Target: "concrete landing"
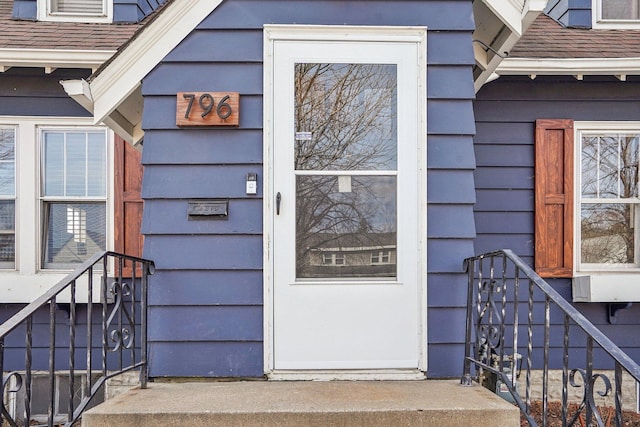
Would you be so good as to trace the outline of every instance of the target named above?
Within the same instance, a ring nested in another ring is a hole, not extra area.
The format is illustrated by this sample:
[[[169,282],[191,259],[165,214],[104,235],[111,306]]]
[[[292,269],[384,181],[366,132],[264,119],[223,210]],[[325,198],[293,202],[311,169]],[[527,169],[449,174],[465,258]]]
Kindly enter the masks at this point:
[[[472,387],[462,387],[455,381],[332,381],[278,382],[270,381],[171,383],[149,383],[147,390],[135,389],[109,400],[87,412],[82,419],[82,427],[140,427],[186,425],[197,427],[203,426],[364,426],[368,427],[383,426],[454,426],[467,427],[471,425],[519,426],[519,412],[517,408],[477,384]]]
[[[480,386],[462,387],[455,381],[428,380],[424,381],[386,381],[276,382],[259,381],[237,382],[151,383],[146,390],[135,389],[109,400],[87,412],[82,419],[82,427],[147,427],[188,425],[193,427],[216,426],[319,426],[360,426],[364,427],[391,426],[455,426],[466,427],[474,425],[519,426],[519,412],[517,408]]]

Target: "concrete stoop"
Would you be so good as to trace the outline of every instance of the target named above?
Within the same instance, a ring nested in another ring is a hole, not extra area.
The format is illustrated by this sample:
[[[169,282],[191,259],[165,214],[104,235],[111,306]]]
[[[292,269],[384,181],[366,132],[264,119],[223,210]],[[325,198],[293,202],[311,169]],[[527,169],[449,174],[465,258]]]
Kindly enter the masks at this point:
[[[135,389],[109,400],[84,414],[82,427],[147,427],[188,425],[192,427],[217,426],[243,427],[258,426],[323,426],[360,426],[364,427],[389,426],[461,426],[486,425],[503,427],[520,426],[518,409],[481,386],[463,387],[456,381],[427,380],[423,381],[375,381],[279,382],[271,381],[221,382],[149,383],[147,390]]]

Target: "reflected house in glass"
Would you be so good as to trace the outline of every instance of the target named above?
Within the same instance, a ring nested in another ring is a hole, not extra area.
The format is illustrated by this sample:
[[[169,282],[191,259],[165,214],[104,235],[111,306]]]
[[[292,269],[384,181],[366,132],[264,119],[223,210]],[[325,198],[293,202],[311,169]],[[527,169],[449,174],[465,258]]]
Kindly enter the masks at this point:
[[[309,245],[304,252],[307,259],[299,264],[297,275],[301,278],[325,278],[346,277],[355,279],[362,278],[383,277],[394,278],[396,274],[396,233],[373,233],[367,235],[364,239],[358,235],[333,235],[327,234],[317,235],[308,242]]]

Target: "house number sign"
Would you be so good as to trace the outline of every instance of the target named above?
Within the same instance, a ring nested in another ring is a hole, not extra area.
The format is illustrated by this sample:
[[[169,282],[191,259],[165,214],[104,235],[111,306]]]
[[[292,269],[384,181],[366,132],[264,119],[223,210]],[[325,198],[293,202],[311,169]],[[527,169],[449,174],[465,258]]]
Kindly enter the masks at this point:
[[[177,99],[176,122],[177,126],[239,126],[239,94],[236,92],[177,92]]]

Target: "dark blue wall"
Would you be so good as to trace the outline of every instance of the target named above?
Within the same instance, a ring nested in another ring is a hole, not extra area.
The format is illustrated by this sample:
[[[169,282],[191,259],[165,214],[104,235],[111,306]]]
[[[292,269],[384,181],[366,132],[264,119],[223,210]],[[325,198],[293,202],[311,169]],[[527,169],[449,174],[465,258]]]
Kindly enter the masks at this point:
[[[86,117],[90,114],[66,94],[59,81],[72,79],[87,78],[90,73],[85,70],[56,70],[50,74],[45,74],[42,68],[38,69],[11,68],[7,71],[0,74],[0,115],[15,116],[63,116]]]
[[[477,232],[476,253],[502,248],[511,248],[531,266],[534,262],[534,132],[536,119],[572,119],[578,121],[640,121],[640,79],[631,76],[626,83],[613,78],[585,77],[583,82],[570,77],[549,77],[539,76],[534,80],[524,77],[503,77],[483,87],[478,93],[474,106],[477,123],[477,133],[474,141],[477,161],[476,182],[477,203],[475,209]],[[618,324],[612,325],[608,323],[606,303],[575,303],[576,307],[592,322],[637,361],[640,361],[640,342],[636,328],[640,321],[640,304],[635,304],[629,309],[620,311]],[[554,363],[561,362],[561,329],[562,317],[553,315],[552,322],[556,325],[552,333],[552,354],[559,354],[549,359]],[[571,284],[569,279],[547,280],[566,299],[571,301]],[[575,351],[584,355],[584,342],[580,343],[572,340]]]
[[[545,13],[559,22],[568,27],[581,28],[592,28],[592,0],[551,0],[548,4]]]
[[[408,25],[428,26],[428,269],[429,375],[433,377],[458,376],[462,368],[462,344],[464,337],[465,276],[461,274],[463,258],[472,254],[475,231],[472,206],[475,201],[473,171],[475,166],[472,139],[475,129],[471,100],[474,96],[472,76],[473,57],[471,33],[474,28],[471,1],[288,1],[226,0],[147,76],[143,81],[145,138],[143,156],[145,171],[143,184],[145,256],[156,261],[157,271],[151,281],[150,335],[152,376],[263,376],[262,178],[263,24]],[[175,125],[176,91],[239,91],[242,111],[239,129],[178,129]],[[188,221],[186,211],[188,198],[230,198],[230,215],[227,221]],[[243,183],[248,172],[259,173],[259,191],[256,197],[246,197]]]

